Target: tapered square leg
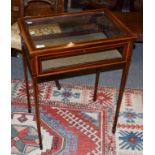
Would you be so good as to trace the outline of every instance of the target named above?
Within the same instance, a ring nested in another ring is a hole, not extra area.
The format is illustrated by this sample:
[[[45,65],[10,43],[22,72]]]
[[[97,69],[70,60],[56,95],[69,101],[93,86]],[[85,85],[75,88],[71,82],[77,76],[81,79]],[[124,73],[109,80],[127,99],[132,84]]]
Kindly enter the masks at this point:
[[[125,89],[125,86],[127,78],[129,66],[129,64],[128,64],[124,66],[121,80],[120,88],[117,102],[116,110],[114,120],[112,131],[113,134],[115,134],[116,130],[116,128],[118,120],[120,109],[123,96],[123,93]]]
[[[55,80],[55,83],[58,90],[62,89],[61,88],[61,86],[58,80]]]
[[[33,77],[32,79],[33,83],[34,98],[35,104],[35,114],[37,126],[37,128],[39,140],[40,149],[44,148],[43,147],[42,143],[41,128],[40,118],[39,105],[39,100],[38,93],[39,95],[38,90],[37,78]]]
[[[96,73],[95,86],[94,92],[93,101],[96,101],[97,96],[97,92],[99,80],[100,72],[98,70]]]
[[[24,75],[24,76],[26,87],[27,100],[28,104],[28,112],[31,113],[31,107],[30,98],[29,89],[28,78],[27,67],[27,63],[26,58],[24,54],[24,51],[22,55],[23,61]],[[22,50],[24,50],[24,47],[22,47]]]

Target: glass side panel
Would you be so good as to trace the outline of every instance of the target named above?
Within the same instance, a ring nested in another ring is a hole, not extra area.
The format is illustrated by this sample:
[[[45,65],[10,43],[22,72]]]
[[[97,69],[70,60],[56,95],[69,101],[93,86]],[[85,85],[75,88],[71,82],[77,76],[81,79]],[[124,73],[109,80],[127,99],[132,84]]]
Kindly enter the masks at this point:
[[[104,12],[101,12],[97,13],[92,13],[76,15],[68,16],[67,15],[48,18],[43,18],[40,20],[33,19],[29,20],[25,20],[28,26],[29,32],[32,38],[34,44],[36,48],[41,48],[45,47],[58,46],[58,45],[63,46],[73,46],[78,43],[97,40],[126,35],[127,34],[123,31],[117,26],[112,21]]]
[[[78,55],[65,57],[59,58],[49,59],[45,60],[41,60],[41,63],[42,71],[47,71],[53,69],[64,67],[73,66],[81,64],[87,64],[85,63],[95,62],[103,60],[107,60],[111,59],[122,58],[122,56],[118,50],[114,49],[113,50],[101,51],[95,53],[91,53]]]

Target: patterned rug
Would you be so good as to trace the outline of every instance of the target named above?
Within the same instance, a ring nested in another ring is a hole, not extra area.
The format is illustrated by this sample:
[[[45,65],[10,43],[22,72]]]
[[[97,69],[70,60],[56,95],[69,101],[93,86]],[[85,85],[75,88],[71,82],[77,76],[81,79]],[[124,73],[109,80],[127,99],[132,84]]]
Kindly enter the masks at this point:
[[[113,135],[111,131],[114,112],[116,105],[118,90],[114,88],[108,88],[100,87],[98,90],[97,101],[93,103],[93,87],[82,85],[83,86],[68,84],[61,84],[62,89],[58,91],[53,82],[48,82],[39,84],[40,96],[39,94],[40,102],[41,124],[41,128],[43,143],[43,150],[40,150],[38,144],[38,137],[36,127],[36,123],[34,115],[32,83],[29,81],[29,85],[32,107],[33,111],[32,114],[27,113],[27,103],[25,87],[25,83],[22,81],[14,80],[12,83],[12,134],[11,142],[12,146],[12,154],[17,155],[143,155],[143,122],[142,97],[143,95],[141,90],[132,90],[126,89],[124,95],[120,114],[115,135]]]

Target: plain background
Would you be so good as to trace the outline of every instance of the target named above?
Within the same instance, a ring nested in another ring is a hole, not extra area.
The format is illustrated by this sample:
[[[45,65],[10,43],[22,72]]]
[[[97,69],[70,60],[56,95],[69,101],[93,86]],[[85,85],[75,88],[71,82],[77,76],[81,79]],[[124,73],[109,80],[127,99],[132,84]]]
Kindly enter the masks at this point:
[[[144,12],[144,36],[143,43],[144,51],[143,49],[144,55],[144,70],[143,68],[144,74],[144,85],[143,89],[144,93],[144,99],[143,104],[144,102],[144,155],[154,155],[155,123],[155,16],[155,2],[153,1],[143,0]],[[0,1],[0,154],[8,155],[11,154],[11,0],[7,0],[3,1]]]

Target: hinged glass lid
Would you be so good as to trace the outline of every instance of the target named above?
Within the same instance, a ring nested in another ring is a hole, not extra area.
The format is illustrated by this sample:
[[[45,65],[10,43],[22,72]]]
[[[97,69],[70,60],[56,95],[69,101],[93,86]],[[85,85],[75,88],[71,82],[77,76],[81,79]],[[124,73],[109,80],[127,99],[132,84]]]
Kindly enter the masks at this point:
[[[50,17],[38,19],[32,19],[26,20],[26,23],[28,27],[28,29],[35,47],[38,48],[57,46],[69,46],[69,47],[73,46],[78,43],[92,41],[109,38],[120,36],[125,36],[126,34],[123,30],[118,27],[107,15],[106,13],[102,12],[97,12],[93,13],[88,13],[72,15],[67,15]]]

